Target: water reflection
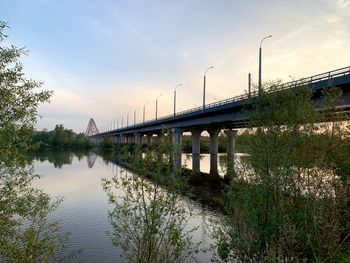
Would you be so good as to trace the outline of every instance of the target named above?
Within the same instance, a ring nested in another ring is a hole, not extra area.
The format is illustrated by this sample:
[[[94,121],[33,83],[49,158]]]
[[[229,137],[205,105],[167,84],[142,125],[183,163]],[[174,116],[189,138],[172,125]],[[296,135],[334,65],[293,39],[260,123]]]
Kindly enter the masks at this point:
[[[35,160],[38,161],[43,162],[47,161],[53,164],[55,169],[56,168],[60,169],[65,165],[71,165],[74,157],[77,157],[79,161],[90,152],[86,150],[74,149],[75,150],[62,149],[56,149],[52,148],[54,149],[46,149],[29,153],[27,158],[31,161]]]
[[[97,154],[94,152],[90,151],[87,156],[87,162],[88,166],[90,169],[93,168],[94,165],[97,158]]]
[[[30,162],[26,164],[22,160],[16,159],[10,164],[0,163],[0,261],[9,262],[46,262],[53,261],[57,262],[68,258],[73,259],[76,255],[78,251],[74,252],[68,252],[65,248],[65,243],[68,239],[68,235],[61,231],[59,223],[48,219],[49,215],[54,212],[62,200],[56,199],[44,191],[33,186],[33,180],[38,177],[34,173],[34,169]]]
[[[120,255],[124,254],[121,248],[115,246],[116,240],[105,234],[109,233],[113,236],[118,232],[115,227],[120,221],[115,212],[117,207],[115,203],[108,203],[108,197],[101,185],[101,177],[114,182],[108,189],[112,190],[115,201],[121,201],[127,188],[120,185],[122,178],[130,178],[132,173],[118,164],[111,153],[98,154],[94,152],[56,151],[46,151],[47,157],[42,153],[34,154],[30,157],[34,164],[36,172],[45,175],[39,180],[35,180],[35,187],[42,189],[54,196],[63,196],[64,202],[49,216],[51,220],[59,220],[62,226],[60,233],[71,232],[71,237],[67,245],[71,249],[83,248],[79,257],[84,262],[110,262],[119,260]],[[149,205],[146,210],[153,211],[150,203],[162,205],[161,200],[168,200],[167,205],[172,204],[171,200],[177,200],[176,204],[182,208],[187,207],[184,216],[191,212],[192,216],[186,217],[185,232],[197,228],[191,235],[193,244],[201,242],[200,250],[209,247],[212,241],[207,233],[205,221],[209,218],[216,217],[216,212],[207,206],[207,202],[196,202],[197,198],[192,199],[182,196],[176,196],[180,199],[170,199],[171,195],[163,199],[152,198],[152,195],[145,199]],[[198,186],[207,196],[208,201],[214,199],[212,184]],[[196,257],[199,262],[209,262],[213,252],[207,251],[201,251]],[[167,193],[163,188],[159,188],[157,196],[163,196]],[[147,181],[143,181],[144,188],[154,186]],[[141,184],[141,182],[133,181],[130,185]],[[119,189],[113,180],[117,180]],[[123,217],[122,212],[117,215]],[[138,191],[133,191],[134,196]],[[165,241],[170,239],[164,237]],[[160,226],[158,229],[165,229]]]

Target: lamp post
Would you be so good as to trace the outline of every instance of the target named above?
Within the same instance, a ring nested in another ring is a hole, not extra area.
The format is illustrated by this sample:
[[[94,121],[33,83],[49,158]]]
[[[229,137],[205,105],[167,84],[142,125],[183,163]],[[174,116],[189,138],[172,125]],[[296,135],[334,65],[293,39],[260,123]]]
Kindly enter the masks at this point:
[[[150,102],[151,101],[148,101],[144,103],[143,108],[143,124],[145,121],[145,108],[146,104]]]
[[[205,99],[206,83],[206,75],[207,71],[213,68],[214,68],[214,66],[210,66],[212,67],[207,68],[204,73],[204,77],[203,90],[203,111],[205,108]]]
[[[134,126],[136,123],[136,110],[134,110]]]
[[[261,77],[262,65],[262,61],[261,63],[262,57],[262,44],[265,39],[270,38],[273,36],[271,35],[265,37],[261,40],[259,50],[259,81],[258,85],[259,91],[259,95],[262,91],[262,81]]]
[[[181,82],[180,84],[177,85],[174,90],[174,118],[176,114],[176,91],[177,87],[182,86]]]
[[[158,103],[158,98],[162,96],[162,94],[159,94],[156,98],[156,111],[155,118],[157,121],[157,117]]]

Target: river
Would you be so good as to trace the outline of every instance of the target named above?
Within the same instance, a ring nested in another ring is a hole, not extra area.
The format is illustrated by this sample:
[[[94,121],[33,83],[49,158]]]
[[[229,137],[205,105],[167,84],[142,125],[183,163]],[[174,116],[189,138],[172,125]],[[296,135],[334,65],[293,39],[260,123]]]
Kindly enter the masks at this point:
[[[55,211],[49,215],[49,220],[56,220],[60,223],[62,233],[70,233],[70,237],[66,244],[70,251],[82,250],[78,258],[83,262],[124,262],[120,256],[123,251],[113,245],[107,231],[113,231],[107,214],[114,208],[108,202],[108,197],[102,186],[102,179],[110,179],[123,173],[131,173],[108,159],[91,152],[55,151],[47,151],[31,154],[36,173],[42,176],[34,181],[34,185],[54,197],[62,197],[63,200]],[[213,241],[208,233],[208,222],[218,217],[219,213],[202,201],[196,201],[183,196],[183,201],[192,209],[193,215],[188,222],[188,228],[198,227],[192,234],[193,241],[201,243],[201,248],[207,251],[199,253],[196,258],[200,262],[210,262],[213,252],[209,249]],[[201,160],[201,172],[208,172],[210,159],[208,154],[203,154]],[[225,170],[225,155],[219,155],[219,170],[222,175]],[[183,161],[191,169],[191,156],[183,153]],[[210,199],[210,187],[203,190]]]

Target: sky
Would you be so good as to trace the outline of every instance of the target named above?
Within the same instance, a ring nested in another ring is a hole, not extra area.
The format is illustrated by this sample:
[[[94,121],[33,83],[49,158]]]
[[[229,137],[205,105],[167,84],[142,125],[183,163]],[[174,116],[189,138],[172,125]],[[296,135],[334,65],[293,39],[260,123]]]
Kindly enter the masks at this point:
[[[258,80],[258,55],[260,41],[266,36],[273,35],[262,43],[262,80],[281,80],[285,82],[350,65],[350,0],[295,0],[291,1],[255,0],[115,0],[1,0],[0,20],[7,22],[10,27],[5,34],[9,35],[6,43],[29,49],[29,55],[22,58],[26,77],[45,82],[42,89],[54,91],[50,104],[41,105],[38,112],[42,117],[37,124],[37,129],[53,129],[57,123],[77,132],[85,132],[90,117],[94,119],[99,128],[112,127],[123,118],[124,125],[129,114],[129,124],[133,124],[133,115],[136,110],[136,122],[141,122],[144,103],[147,120],[155,118],[156,97],[161,94],[158,98],[158,116],[172,114],[174,88],[181,83],[177,90],[177,112],[202,105],[203,95],[203,74],[208,67],[215,66],[206,75],[206,102],[209,103],[242,94],[247,90],[249,72],[255,84]]]

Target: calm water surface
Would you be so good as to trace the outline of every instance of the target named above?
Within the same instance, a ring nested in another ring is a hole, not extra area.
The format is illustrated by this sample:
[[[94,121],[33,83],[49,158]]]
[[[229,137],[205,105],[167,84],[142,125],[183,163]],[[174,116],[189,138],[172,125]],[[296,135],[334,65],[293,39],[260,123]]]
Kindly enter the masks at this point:
[[[62,197],[63,201],[57,209],[50,215],[50,219],[58,220],[62,228],[62,233],[71,233],[70,239],[67,244],[70,250],[82,249],[79,259],[83,262],[123,262],[119,255],[123,252],[113,245],[110,238],[106,232],[112,230],[108,218],[108,212],[113,210],[113,206],[108,204],[107,196],[102,186],[102,178],[110,179],[114,176],[119,176],[121,171],[128,172],[114,163],[106,160],[94,153],[76,153],[65,151],[56,152],[49,151],[42,153],[33,155],[35,172],[43,176],[34,182],[35,185],[55,197]],[[189,228],[198,226],[198,230],[193,233],[193,240],[202,242],[202,248],[208,248],[212,241],[207,231],[206,226],[209,218],[217,217],[219,215],[204,204],[185,198],[184,201],[194,210],[194,215],[189,221],[188,226]],[[203,155],[201,161],[201,169],[204,173],[209,171],[209,155]],[[210,262],[211,252],[200,253],[197,258],[201,262]],[[191,156],[184,154],[183,160],[191,169]],[[220,156],[219,159],[221,174],[225,170],[224,161],[220,161]]]

